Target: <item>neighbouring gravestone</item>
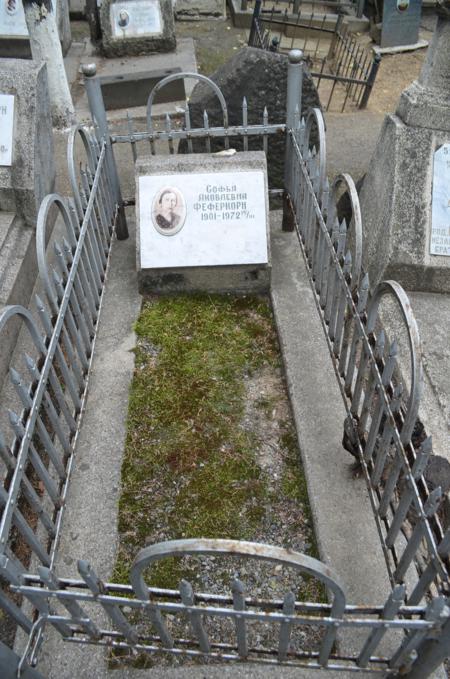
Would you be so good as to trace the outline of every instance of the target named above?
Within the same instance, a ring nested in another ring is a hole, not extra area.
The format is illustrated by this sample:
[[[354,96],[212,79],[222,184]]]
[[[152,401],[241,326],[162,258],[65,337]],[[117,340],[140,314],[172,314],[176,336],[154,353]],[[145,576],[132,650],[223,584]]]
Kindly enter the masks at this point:
[[[100,22],[102,38],[102,50],[105,56],[112,57],[131,55],[141,55],[156,52],[168,52],[176,49],[176,41],[174,29],[174,20],[172,0],[103,0],[100,9]]]
[[[215,17],[226,17],[226,4],[225,0],[175,0],[174,9],[176,18],[180,20],[186,19],[193,20]]]
[[[29,58],[31,54],[28,30],[26,23],[22,0],[0,0],[0,57],[21,58]],[[53,0],[55,3],[55,16],[63,53],[65,55],[69,49],[72,41],[71,36],[68,1],[64,0]]]
[[[380,48],[387,48],[413,45],[418,42],[421,17],[422,4],[422,0],[384,0],[383,9],[383,17],[381,31]]]
[[[387,115],[360,194],[365,243],[363,265],[368,272],[373,286],[384,278],[395,278],[408,290],[450,293],[450,49],[450,16],[439,18],[420,77],[402,93],[396,114]]]
[[[15,213],[29,226],[35,226],[37,213],[41,202],[45,195],[53,190],[55,179],[52,126],[45,64],[37,64],[30,60],[0,59],[0,210]]]
[[[268,195],[266,158],[264,152],[245,152],[227,156],[206,154],[193,154],[185,156],[155,156],[139,159],[136,165],[137,201],[137,261],[140,292],[169,292],[189,290],[252,292],[268,291],[270,282],[270,266],[268,228]]]
[[[286,101],[288,56],[254,48],[247,47],[241,50],[209,77],[220,87],[227,104],[230,125],[242,125],[242,103],[245,96],[248,109],[248,125],[262,124],[264,107],[267,108],[269,123],[280,123],[286,120]],[[209,126],[223,126],[223,117],[221,105],[213,90],[206,84],[201,82],[196,85],[192,93],[189,103],[192,127],[203,127],[204,123],[203,113],[206,109],[209,119]],[[270,135],[268,141],[268,152],[267,156],[269,188],[282,188],[284,183],[285,141],[284,135]],[[302,95],[302,113],[305,114],[310,107],[321,107],[318,94],[309,72],[304,68]],[[260,150],[262,146],[261,138],[257,139],[249,137],[249,150]],[[229,144],[238,151],[243,150],[243,140],[232,136]],[[211,151],[218,151],[224,147],[222,139],[213,139],[211,141]],[[196,152],[205,151],[205,141],[193,139],[193,147]],[[179,153],[187,153],[187,143],[183,140],[179,145]]]

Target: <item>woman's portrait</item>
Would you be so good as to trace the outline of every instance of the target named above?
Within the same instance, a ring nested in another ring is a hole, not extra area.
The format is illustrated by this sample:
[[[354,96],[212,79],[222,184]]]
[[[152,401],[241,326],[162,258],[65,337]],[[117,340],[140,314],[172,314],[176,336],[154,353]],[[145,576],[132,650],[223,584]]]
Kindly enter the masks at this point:
[[[186,216],[186,207],[184,198],[181,192],[177,189],[173,187],[163,187],[156,195],[153,202],[152,211],[152,217],[153,223],[157,231],[164,235],[173,235],[181,230],[184,224]]]

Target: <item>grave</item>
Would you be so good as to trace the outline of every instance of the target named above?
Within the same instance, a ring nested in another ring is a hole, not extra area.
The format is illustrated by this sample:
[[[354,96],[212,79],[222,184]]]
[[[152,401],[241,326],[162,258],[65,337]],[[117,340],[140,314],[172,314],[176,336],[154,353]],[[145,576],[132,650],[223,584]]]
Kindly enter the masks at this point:
[[[106,57],[117,57],[129,55],[140,55],[158,52],[169,52],[175,50],[176,43],[172,0],[105,0],[101,5],[99,14],[102,39],[102,51]]]
[[[435,292],[450,292],[450,52],[450,17],[440,17],[419,78],[402,93],[396,113],[386,116],[361,192],[361,206],[363,217],[365,248],[363,266],[369,271],[372,287],[384,278],[395,278],[408,290]]]
[[[139,159],[136,165],[137,263],[140,292],[166,292],[202,290],[213,292],[261,292],[269,290],[270,276],[270,254],[268,234],[268,195],[266,158],[263,151],[227,155],[195,154],[183,156],[155,156]]]
[[[47,81],[46,64],[37,64],[30,60],[0,59],[0,305],[21,304],[27,307],[37,274],[35,235],[36,217],[41,202],[45,195],[53,191],[55,180],[52,127]],[[3,378],[17,334],[18,328],[12,326],[0,355],[0,380]]]
[[[0,3],[0,57],[21,58],[31,58],[30,44],[23,6],[22,0],[2,0]],[[55,3],[56,20],[63,53],[64,56],[68,51],[72,41],[71,36],[69,13],[69,4],[64,0],[53,0]]]

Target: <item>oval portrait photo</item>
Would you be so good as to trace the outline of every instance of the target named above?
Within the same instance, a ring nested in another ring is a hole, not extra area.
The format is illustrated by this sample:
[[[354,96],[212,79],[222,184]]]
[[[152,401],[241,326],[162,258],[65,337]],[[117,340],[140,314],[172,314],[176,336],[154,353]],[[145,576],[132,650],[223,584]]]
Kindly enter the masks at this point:
[[[164,235],[173,235],[180,231],[184,224],[186,217],[186,207],[185,200],[181,192],[177,188],[171,187],[164,187],[157,192],[153,201],[152,210],[152,217],[153,223],[157,231]]]

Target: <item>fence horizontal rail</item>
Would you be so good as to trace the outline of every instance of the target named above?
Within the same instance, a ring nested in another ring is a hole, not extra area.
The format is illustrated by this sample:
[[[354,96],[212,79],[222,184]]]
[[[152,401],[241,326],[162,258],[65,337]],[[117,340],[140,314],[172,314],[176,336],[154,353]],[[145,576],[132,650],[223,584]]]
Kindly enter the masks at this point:
[[[170,131],[136,132],[129,134],[115,135],[111,135],[111,139],[112,143],[119,143],[149,141],[165,141],[172,139],[207,138],[205,137],[260,136],[270,134],[283,134],[285,131],[285,124],[260,125],[254,124],[246,126],[233,126],[231,125],[226,128],[222,127],[198,128],[189,130],[173,129]]]

